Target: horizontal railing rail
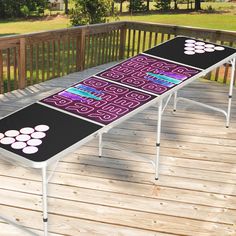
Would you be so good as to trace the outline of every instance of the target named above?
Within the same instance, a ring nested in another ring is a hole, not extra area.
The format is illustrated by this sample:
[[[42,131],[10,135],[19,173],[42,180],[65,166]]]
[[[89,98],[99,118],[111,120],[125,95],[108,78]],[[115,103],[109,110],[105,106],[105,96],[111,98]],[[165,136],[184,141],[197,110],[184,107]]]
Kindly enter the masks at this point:
[[[40,82],[54,78],[102,64],[127,58],[135,55],[178,35],[183,35],[230,46],[235,47],[236,43],[236,32],[232,31],[224,31],[162,24],[138,22],[121,21],[117,22],[76,27],[58,30],[28,34],[0,37],[0,93],[5,93],[19,88],[21,89]],[[206,78],[225,83],[227,83],[229,76],[231,67],[227,64],[208,74]]]

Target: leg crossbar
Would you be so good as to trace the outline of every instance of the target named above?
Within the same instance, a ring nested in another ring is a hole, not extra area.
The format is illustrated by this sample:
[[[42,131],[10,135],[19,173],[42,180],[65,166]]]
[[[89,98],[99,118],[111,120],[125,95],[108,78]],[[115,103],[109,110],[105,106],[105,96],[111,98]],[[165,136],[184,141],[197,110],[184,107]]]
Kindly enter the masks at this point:
[[[205,104],[200,102],[194,101],[193,100],[181,97],[177,97],[177,91],[174,95],[174,111],[176,111],[176,106],[178,101],[180,100],[200,106],[216,111],[222,113],[226,118],[226,128],[228,128],[229,127],[231,110],[232,100],[233,91],[235,76],[235,63],[236,59],[234,59],[230,61],[230,62],[232,66],[231,71],[230,82],[228,100],[228,104],[227,111],[224,110],[216,107]]]
[[[117,149],[121,152],[126,153],[124,154],[129,154],[129,156],[138,157],[136,158],[142,159],[146,161],[148,160],[155,168],[155,163],[152,159],[144,157],[140,155],[139,155],[127,150],[128,149],[125,149],[120,146],[115,144],[111,144],[110,142],[106,142],[105,141],[104,146],[111,147]]]
[[[1,219],[6,222],[14,226],[22,231],[27,233],[29,235],[35,236],[39,236],[39,235],[33,232],[25,227],[21,225],[13,218],[11,218],[4,216],[1,215],[0,218]]]
[[[147,160],[152,164],[155,169],[155,179],[158,180],[159,176],[159,164],[160,150],[160,146],[161,128],[161,123],[162,115],[166,107],[169,102],[172,95],[171,93],[167,99],[163,108],[163,101],[161,100],[158,105],[158,114],[157,127],[156,146],[156,157],[154,162],[152,159],[141,156],[127,150],[118,145],[107,142],[107,141],[102,143],[102,134],[99,134],[99,157],[101,157],[102,153],[102,147],[105,146],[111,147],[117,149],[121,152],[125,153],[138,158],[140,159]]]
[[[59,160],[55,162],[57,163],[55,163],[50,175],[47,177],[47,183],[49,183],[49,182],[53,176],[57,167],[59,163],[59,161]]]
[[[183,101],[194,104],[195,105],[196,105],[207,108],[212,110],[217,111],[223,113],[227,118],[227,114],[226,111],[225,111],[222,109],[212,106],[199,102],[189,99],[181,97],[178,97],[177,100],[178,101],[182,100]]]
[[[163,114],[172,96],[172,94],[170,94],[167,99],[163,107],[162,112]]]

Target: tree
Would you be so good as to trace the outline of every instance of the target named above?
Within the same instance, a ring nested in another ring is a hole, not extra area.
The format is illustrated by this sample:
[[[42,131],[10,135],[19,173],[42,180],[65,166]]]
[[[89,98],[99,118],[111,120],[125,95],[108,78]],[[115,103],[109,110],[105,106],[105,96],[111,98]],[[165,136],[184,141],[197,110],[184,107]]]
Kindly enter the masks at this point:
[[[12,0],[0,0],[0,18],[7,18],[22,17],[30,15],[33,12],[39,15],[39,14],[43,13],[45,8],[47,7],[48,1],[46,0],[16,0],[18,1]]]
[[[115,10],[115,3],[116,2],[112,1],[111,12],[113,14]]]
[[[196,11],[201,10],[201,0],[195,0],[195,9]]]
[[[68,15],[69,14],[68,1],[69,0],[64,0],[65,6],[65,14]]]
[[[133,12],[144,11],[146,10],[146,7],[144,3],[144,0],[130,0],[129,8],[129,12]]]
[[[70,16],[70,20],[72,24],[72,25],[76,26],[77,25],[82,25],[89,24],[102,23],[106,22],[106,18],[110,15],[111,11],[112,4],[113,0],[76,0],[75,7],[71,12]]]
[[[178,8],[178,0],[173,0],[174,2],[174,9],[177,10]]]
[[[123,0],[120,0],[120,11],[122,14],[123,8]]]
[[[171,0],[155,0],[156,4],[155,7],[159,10],[170,10],[171,6],[170,7]]]
[[[151,10],[150,9],[150,0],[147,0],[147,11]]]

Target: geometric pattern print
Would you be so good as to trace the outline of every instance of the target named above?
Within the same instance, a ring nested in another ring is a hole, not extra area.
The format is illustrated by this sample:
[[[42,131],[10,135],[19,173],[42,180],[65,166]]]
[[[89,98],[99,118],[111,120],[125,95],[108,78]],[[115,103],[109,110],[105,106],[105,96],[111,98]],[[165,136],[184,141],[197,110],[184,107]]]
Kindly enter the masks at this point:
[[[102,72],[97,74],[97,76],[126,85],[134,87],[150,93],[160,95],[167,91],[173,87],[181,83],[185,80],[192,77],[201,71],[190,67],[176,64],[165,60],[155,58],[145,55],[138,55],[121,63]]]
[[[126,87],[109,81],[103,80],[99,78],[94,77],[90,77],[75,85],[58,93],[48,97],[40,101],[45,104],[52,106],[96,122],[100,124],[106,125],[116,120],[148,102],[157,97],[138,90]]]

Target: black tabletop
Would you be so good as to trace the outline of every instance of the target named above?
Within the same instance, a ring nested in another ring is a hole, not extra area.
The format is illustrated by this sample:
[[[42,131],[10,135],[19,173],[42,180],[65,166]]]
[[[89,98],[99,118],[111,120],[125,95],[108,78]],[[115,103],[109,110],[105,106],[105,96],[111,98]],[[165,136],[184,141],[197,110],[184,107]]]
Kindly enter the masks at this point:
[[[236,53],[235,49],[185,37],[177,37],[169,41],[151,49],[142,54],[138,55],[104,71],[77,84],[67,89],[42,100],[41,104],[35,103],[0,120],[0,148],[7,150],[31,161],[37,162],[41,162],[49,159],[94,133],[106,125],[109,124],[177,86],[189,79],[232,55]]]
[[[168,41],[149,50],[145,51],[145,53],[165,59],[167,59],[175,62],[180,63],[202,69],[206,69],[216,64],[226,58],[236,53],[236,49],[229,47],[206,42],[199,40],[194,39],[180,36]]]
[[[23,109],[0,120],[0,148],[2,148],[19,155],[31,161],[40,162],[47,160],[57,154],[95,132],[103,127],[98,125],[58,111],[36,103]]]

